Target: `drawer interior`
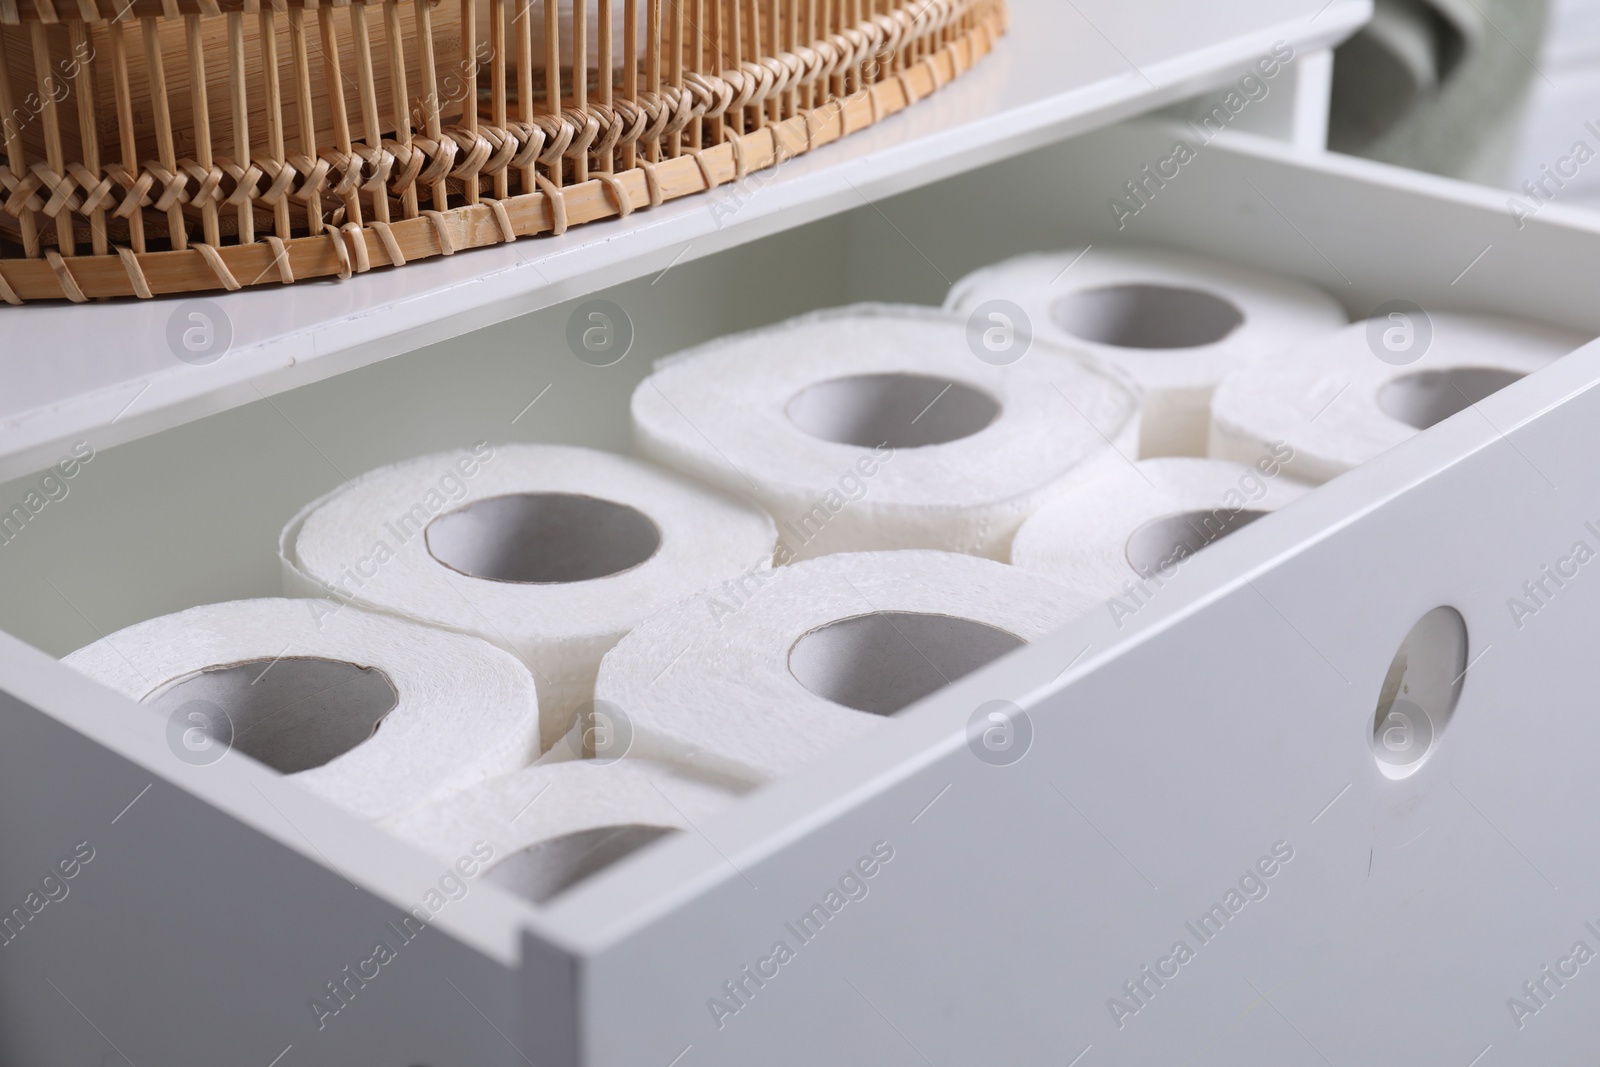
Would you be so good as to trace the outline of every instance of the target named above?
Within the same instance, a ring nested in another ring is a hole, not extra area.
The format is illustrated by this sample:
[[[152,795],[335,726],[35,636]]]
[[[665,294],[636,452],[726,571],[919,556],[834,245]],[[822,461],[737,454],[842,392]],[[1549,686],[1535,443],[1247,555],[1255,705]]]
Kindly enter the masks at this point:
[[[692,344],[818,308],[864,299],[936,305],[965,272],[1010,255],[1083,243],[1128,242],[1185,249],[1275,270],[1320,284],[1358,317],[1387,300],[1404,298],[1429,307],[1504,313],[1600,333],[1600,311],[1585,288],[1600,267],[1592,223],[1544,215],[1521,230],[1489,193],[1340,157],[1309,157],[1248,135],[1221,135],[1119,227],[1111,202],[1144,165],[1169,155],[1175,138],[1197,139],[1187,127],[1144,120],[1086,136],[704,259],[686,258],[665,272],[598,294],[625,309],[636,337],[627,358],[605,369],[582,364],[566,347],[566,323],[579,301],[562,304],[116,448],[100,451],[41,518],[0,550],[0,628],[58,656],[133,622],[203,603],[278,593],[275,541],[282,524],[307,500],[368,469],[418,454],[486,440],[556,442],[629,452],[627,399],[654,359]],[[25,477],[0,486],[0,501],[21,500],[36,480]]]
[[[1146,164],[1169,155],[1174,138],[1194,135],[1170,123],[1140,121],[1093,134],[701,260],[690,256],[661,274],[597,294],[625,309],[636,338],[627,358],[607,368],[575,359],[564,338],[576,302],[559,305],[93,455],[62,496],[0,550],[0,628],[57,656],[131,623],[206,602],[280,594],[276,542],[281,525],[307,501],[365,470],[429,451],[466,446],[477,440],[559,442],[629,452],[628,397],[654,359],[691,344],[823,307],[866,299],[935,304],[962,273],[1009,255],[1078,243],[1135,242],[1215,255],[1305,279],[1328,289],[1356,317],[1393,298],[1436,307],[1520,315],[1597,334],[1600,315],[1589,288],[1600,273],[1600,227],[1552,208],[1520,230],[1491,193],[1338,157],[1309,156],[1247,135],[1220,135],[1131,218],[1118,219],[1109,203]],[[27,477],[0,486],[0,501],[19,500],[37,481]],[[628,878],[626,863],[601,877]]]

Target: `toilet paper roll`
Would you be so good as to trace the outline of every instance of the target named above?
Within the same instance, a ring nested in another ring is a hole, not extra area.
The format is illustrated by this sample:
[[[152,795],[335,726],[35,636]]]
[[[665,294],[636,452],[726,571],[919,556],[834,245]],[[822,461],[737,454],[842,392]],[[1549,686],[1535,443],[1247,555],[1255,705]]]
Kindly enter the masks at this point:
[[[1249,463],[1284,446],[1291,452],[1284,465],[1292,476],[1316,485],[1345,472],[1583,344],[1588,338],[1566,330],[1507,318],[1412,310],[1354,324],[1295,350],[1290,356],[1241,370],[1228,377],[1215,393],[1209,452],[1213,457]]]
[[[533,678],[517,659],[483,641],[324,600],[261,599],[212,604],[135,624],[66,656],[64,663],[168,717],[168,744],[185,763],[213,763],[233,749],[274,767],[299,785],[363,817],[378,818],[525,766],[538,752],[538,710]]]
[[[629,758],[611,762],[582,760],[529,768],[482,783],[447,800],[414,808],[380,824],[448,863],[465,860],[470,867],[481,865],[487,879],[540,904],[638,848],[675,831],[689,830],[737,798],[739,787],[698,778],[683,769],[648,760]]]
[[[1309,285],[1203,257],[1147,249],[1094,247],[1055,254],[1024,256],[984,268],[956,282],[945,305],[963,317],[1010,316],[996,301],[1009,302],[1025,312],[1035,336],[1088,352],[1128,372],[1145,393],[1139,454],[1143,457],[1171,455],[1205,456],[1211,391],[1230,371],[1347,324],[1348,317],[1334,298]]]
[[[776,536],[771,518],[748,504],[633,460],[587,449],[552,445],[506,445],[493,448],[481,444],[472,451],[428,456],[372,471],[330,494],[286,529],[280,546],[291,587],[314,583],[341,599],[486,639],[514,653],[532,668],[539,692],[542,748],[550,748],[571,725],[577,708],[592,697],[594,675],[602,655],[648,614],[713,584],[769,566]]]
[[[1281,459],[1268,455],[1253,465],[1193,458],[1147,459],[1108,473],[1030,517],[1013,542],[1012,562],[1094,598],[1111,598],[1111,614],[1119,619],[1137,610],[1151,592],[1175,576],[1178,569],[1195,552],[1304,494],[1309,487],[1283,476]]]
[[[1137,431],[1137,390],[1113,373],[1040,342],[1010,366],[991,365],[974,355],[962,320],[927,308],[862,305],[813,315],[709,344],[660,362],[632,396],[636,444],[645,457],[757,501],[779,521],[779,564],[837,552],[931,547],[1003,559],[1012,536],[1024,518],[1102,461],[1119,462],[1111,442],[1127,450]]]
[[[605,657],[597,683],[597,698],[631,722],[633,753],[752,783],[779,777],[885,723],[885,718],[955,679],[1099,606],[1095,601],[1048,580],[994,561],[950,553],[913,550],[834,555],[771,570],[737,596],[714,590],[653,616]]]

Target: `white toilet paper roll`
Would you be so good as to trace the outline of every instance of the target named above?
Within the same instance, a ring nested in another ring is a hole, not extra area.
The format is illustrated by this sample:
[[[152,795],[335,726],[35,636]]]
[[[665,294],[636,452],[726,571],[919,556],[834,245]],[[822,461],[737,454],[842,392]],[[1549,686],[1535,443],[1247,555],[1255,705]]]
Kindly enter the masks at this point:
[[[493,779],[450,798],[405,812],[381,823],[385,828],[449,863],[465,857],[482,864],[487,879],[540,904],[631,852],[673,831],[688,830],[737,798],[739,788],[696,777],[682,769],[643,759],[628,758],[612,762],[583,760],[533,767]]]
[[[1285,466],[1292,476],[1316,485],[1343,473],[1585,343],[1588,338],[1569,331],[1508,318],[1421,311],[1358,323],[1298,348],[1288,356],[1238,371],[1225,380],[1214,397],[1210,449],[1212,457],[1250,463],[1284,444],[1294,453]]]
[[[168,716],[168,741],[185,762],[212,763],[233,748],[281,771],[301,786],[363,817],[378,818],[525,766],[538,752],[538,705],[532,677],[513,656],[478,639],[368,612],[327,600],[260,599],[205,605],[130,626],[65,657],[66,665]]]
[[[1183,562],[1200,549],[1304,494],[1309,488],[1282,475],[1282,458],[1268,455],[1253,466],[1207,459],[1159,458],[1112,470],[1030,517],[1013,542],[1012,562],[1021,568],[1047,576],[1087,596],[1113,599],[1110,610],[1119,619],[1137,610],[1154,590],[1173,578]]]
[[[1203,257],[1147,249],[1093,247],[1055,254],[1018,257],[975,272],[955,283],[945,305],[962,316],[1005,314],[1004,307],[987,307],[992,301],[1008,301],[1025,311],[1035,336],[1088,351],[1131,374],[1145,392],[1140,456],[1205,455],[1211,391],[1226,374],[1257,359],[1278,354],[1296,343],[1346,325],[1348,317],[1334,298],[1309,285]]]
[[[1127,449],[1136,431],[1137,390],[1107,371],[1041,342],[1011,366],[992,365],[973,354],[962,321],[927,308],[862,305],[799,318],[777,326],[720,340],[663,361],[633,394],[632,409],[637,446],[643,455],[687,474],[759,501],[779,522],[779,564],[835,552],[931,547],[1002,559],[1020,522],[1100,461],[1120,462],[1108,441]]]
[[[370,607],[481,637],[513,652],[532,668],[539,691],[542,747],[549,748],[571,725],[577,708],[592,697],[594,674],[604,653],[649,613],[718,582],[769,566],[776,536],[771,518],[748,504],[627,458],[587,449],[552,445],[476,446],[475,451],[427,456],[370,472],[325,497],[286,528],[281,545],[291,584],[318,583],[334,595]]]
[[[629,717],[635,755],[672,761],[737,780],[761,782],[784,774],[882,724],[887,717],[948,683],[1098,607],[1095,601],[1031,573],[985,559],[950,553],[914,550],[832,555],[767,572],[737,596],[714,590],[653,616],[605,657],[597,683],[597,698]]]

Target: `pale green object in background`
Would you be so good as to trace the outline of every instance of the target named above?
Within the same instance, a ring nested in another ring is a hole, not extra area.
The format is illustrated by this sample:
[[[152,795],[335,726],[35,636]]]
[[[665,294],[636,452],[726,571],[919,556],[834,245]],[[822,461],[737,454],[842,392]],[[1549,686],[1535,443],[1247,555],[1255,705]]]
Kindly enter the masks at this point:
[[[1336,50],[1329,146],[1333,150],[1439,174],[1492,185],[1507,184],[1530,83],[1539,76],[1536,65],[1548,10],[1547,0],[1376,0],[1374,20]]]

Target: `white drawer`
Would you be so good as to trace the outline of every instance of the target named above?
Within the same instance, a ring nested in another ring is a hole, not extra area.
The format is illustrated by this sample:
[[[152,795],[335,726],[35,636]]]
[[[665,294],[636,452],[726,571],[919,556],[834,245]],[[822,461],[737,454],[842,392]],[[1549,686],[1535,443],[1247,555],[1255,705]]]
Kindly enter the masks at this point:
[[[434,861],[239,758],[194,768],[172,758],[161,724],[26,645],[58,655],[123,625],[200,602],[276,593],[276,531],[299,505],[347,476],[396,459],[474,440],[548,440],[627,450],[626,399],[654,356],[723,332],[854,299],[940,300],[950,279],[996,258],[1077,241],[1133,240],[1221,255],[1318,282],[1360,316],[1387,300],[1522,315],[1599,333],[1600,225],[1550,206],[1519,230],[1496,193],[1233,134],[1213,142],[1120,231],[1107,202],[1140,167],[1169,153],[1173,129],[1147,120],[1085,136],[606,291],[638,328],[634,352],[609,369],[579,363],[563,346],[569,303],[96,454],[70,489],[0,551],[0,737],[0,909],[9,910],[80,841],[95,855],[0,953],[0,1058],[9,1063],[211,1063],[619,1067],[718,1064],[1574,1063],[1600,1032],[1600,964],[1551,984],[1540,969],[1599,941],[1600,859],[1574,830],[1600,800],[1589,764],[1600,740],[1590,648],[1600,631],[1600,579],[1575,578],[1519,627],[1506,601],[1599,523],[1600,345],[1581,350],[1213,547],[1122,628],[1098,613],[945,689],[861,744],[601,873],[544,909],[479,884],[409,943],[388,926],[445,873]],[[1406,631],[1438,604],[1463,614],[1474,660],[1443,746],[1415,776],[1394,782],[1378,773],[1367,739],[1381,681]],[[894,850],[870,886],[720,1024],[708,1007],[878,841]],[[1108,1007],[1278,841],[1294,851],[1256,900],[1119,1022]],[[1036,734],[1026,759],[1003,769],[979,762],[963,744],[971,709],[999,697],[1027,708]],[[381,941],[399,950],[320,1030],[310,1003]],[[1540,1010],[1514,1021],[1507,1003],[1547,980]],[[0,502],[28,491],[24,479],[0,486]]]

